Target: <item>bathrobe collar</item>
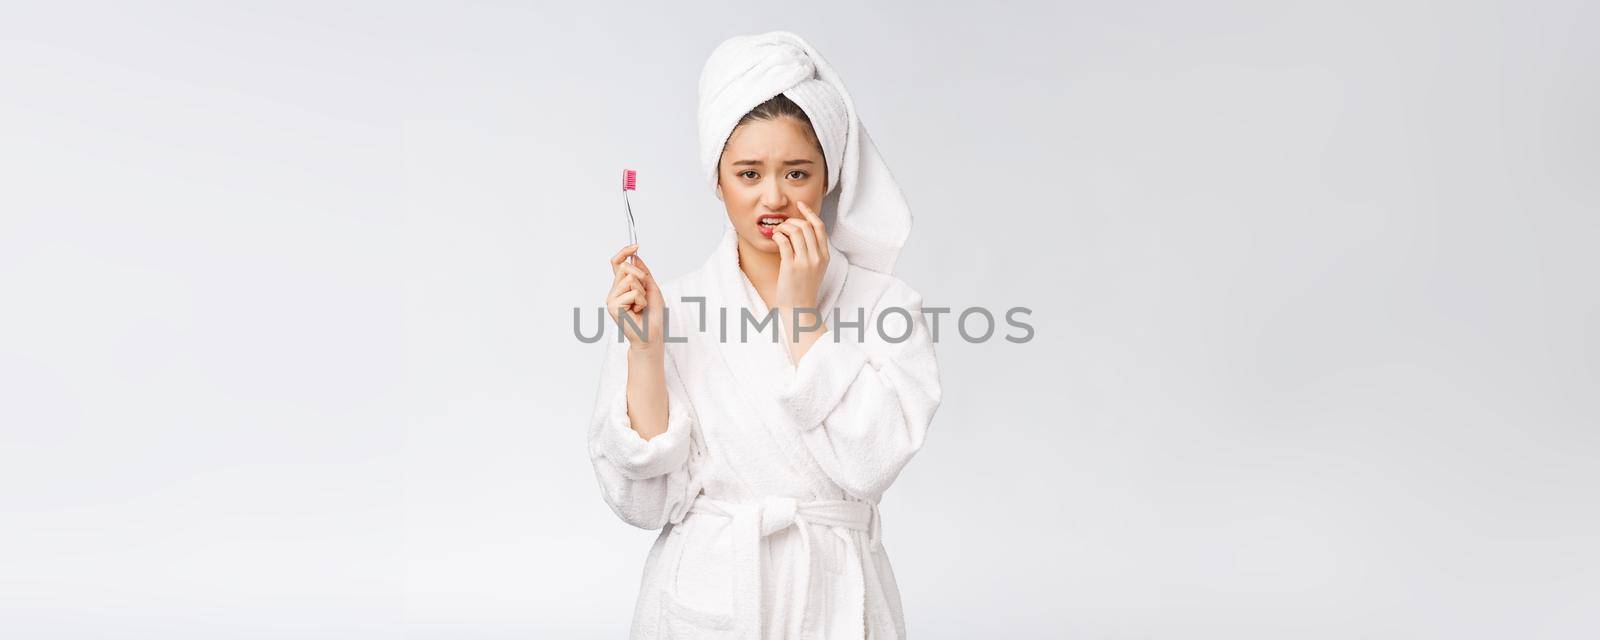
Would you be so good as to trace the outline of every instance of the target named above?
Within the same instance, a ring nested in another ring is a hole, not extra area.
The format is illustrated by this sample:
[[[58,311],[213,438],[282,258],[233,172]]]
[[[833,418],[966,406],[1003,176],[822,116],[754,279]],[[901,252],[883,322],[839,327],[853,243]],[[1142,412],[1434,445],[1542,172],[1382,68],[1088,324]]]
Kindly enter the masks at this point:
[[[768,308],[751,282],[738,265],[738,240],[735,230],[728,228],[718,246],[702,268],[711,286],[706,289],[711,317],[722,318],[722,309],[726,309],[725,339],[718,339],[718,328],[709,328],[709,340],[729,367],[740,390],[739,396],[753,410],[750,415],[758,417],[763,425],[748,425],[753,429],[764,427],[769,430],[776,442],[796,460],[805,460],[804,445],[787,408],[781,403],[780,394],[793,394],[796,381],[796,366],[791,362],[781,329],[778,343],[772,341],[773,326],[759,332],[750,331],[747,341],[740,341],[740,329],[746,308],[758,322],[767,316]],[[819,340],[833,340],[832,312],[846,283],[850,263],[844,254],[830,244],[830,259],[819,290],[819,313],[829,324],[829,330]],[[854,315],[841,312],[841,317],[853,319]]]

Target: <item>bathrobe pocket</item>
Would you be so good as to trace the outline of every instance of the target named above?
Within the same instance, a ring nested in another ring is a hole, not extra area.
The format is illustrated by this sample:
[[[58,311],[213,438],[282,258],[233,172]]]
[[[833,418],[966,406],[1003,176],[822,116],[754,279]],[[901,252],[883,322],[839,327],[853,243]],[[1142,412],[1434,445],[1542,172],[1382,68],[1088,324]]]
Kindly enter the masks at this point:
[[[684,523],[689,527],[676,527],[674,533],[682,531],[671,577],[662,588],[662,627],[669,638],[681,639],[718,638],[734,638],[734,628],[732,611],[734,598],[731,530],[721,518],[691,518]]]
[[[731,614],[712,614],[689,607],[672,597],[668,589],[663,595],[662,622],[663,638],[674,640],[732,640],[736,638]]]

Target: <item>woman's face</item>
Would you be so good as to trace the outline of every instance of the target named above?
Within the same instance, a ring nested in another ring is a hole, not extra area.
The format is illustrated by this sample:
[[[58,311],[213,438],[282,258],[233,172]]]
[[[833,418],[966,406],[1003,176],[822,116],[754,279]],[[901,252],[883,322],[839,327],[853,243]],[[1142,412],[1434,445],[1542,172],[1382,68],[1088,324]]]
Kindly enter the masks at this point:
[[[733,227],[745,245],[764,252],[778,253],[770,227],[785,218],[804,218],[797,203],[804,202],[814,212],[820,212],[827,176],[824,157],[813,139],[809,124],[792,117],[779,117],[771,120],[755,121],[737,127],[730,136],[720,160],[718,192],[724,203]],[[762,225],[763,219],[774,224]]]

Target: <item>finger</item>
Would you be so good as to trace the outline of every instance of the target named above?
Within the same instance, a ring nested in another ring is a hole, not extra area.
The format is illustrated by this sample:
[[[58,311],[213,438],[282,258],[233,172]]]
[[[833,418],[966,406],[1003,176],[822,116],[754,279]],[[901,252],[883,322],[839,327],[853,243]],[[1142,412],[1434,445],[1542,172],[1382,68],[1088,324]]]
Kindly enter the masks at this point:
[[[781,264],[788,264],[794,260],[794,250],[787,234],[783,233],[780,224],[780,228],[775,228],[772,238],[778,246]]]
[[[798,264],[810,264],[811,256],[810,243],[802,230],[803,223],[796,219],[791,218],[778,226],[788,235],[794,248],[795,259]]]
[[[632,264],[645,272],[646,274],[653,275],[653,274],[642,258],[642,257],[634,254]]]
[[[623,263],[623,264],[618,265],[618,269],[631,275],[638,279],[643,280],[649,277],[644,270],[632,264]]]
[[[625,274],[625,278],[621,279],[609,294],[609,297],[614,297],[626,291],[632,290],[636,279],[630,274]]]
[[[613,298],[621,292],[628,289],[628,287],[625,283],[624,278],[627,274],[619,273],[617,277],[606,295],[606,299],[609,300]]]
[[[815,232],[816,232],[820,247],[825,248],[827,243],[827,236],[825,224],[817,213],[812,210],[810,206],[802,202],[799,202],[800,210],[811,223]]]
[[[653,276],[647,271],[641,279],[641,283],[646,291],[652,294],[658,294],[660,290]]]
[[[626,246],[610,259],[610,263],[614,272],[615,272],[618,265],[623,264],[627,257],[637,252],[638,244],[634,243]]]
[[[821,248],[818,244],[816,235],[814,229],[808,220],[802,219],[796,219],[795,225],[803,235],[806,244],[807,258],[811,261],[815,261],[820,260],[820,252]]]
[[[631,308],[635,300],[636,292],[630,290],[613,297],[609,305],[609,309],[615,312],[613,316],[616,320],[616,315]]]
[[[805,240],[803,236],[796,227],[796,223],[791,220],[780,225],[782,231],[789,240],[793,253],[794,262],[797,264],[804,264],[808,262],[809,256]]]
[[[648,299],[646,287],[641,282],[635,282],[633,287],[629,290],[637,294],[635,312],[642,311],[648,306]]]
[[[633,265],[623,264],[618,268],[624,270],[631,276],[641,284],[642,288],[646,291],[653,291],[657,289],[653,277],[648,272]]]

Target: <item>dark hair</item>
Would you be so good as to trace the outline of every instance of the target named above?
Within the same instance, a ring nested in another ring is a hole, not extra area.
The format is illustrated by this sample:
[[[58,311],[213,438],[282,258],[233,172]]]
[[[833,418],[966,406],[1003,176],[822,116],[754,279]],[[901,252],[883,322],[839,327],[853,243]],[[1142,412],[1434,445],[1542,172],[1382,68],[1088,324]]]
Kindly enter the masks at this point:
[[[826,158],[819,139],[809,118],[805,113],[803,109],[786,96],[781,93],[758,105],[746,114],[736,123],[734,130],[748,123],[760,121],[769,121],[784,117],[792,117],[805,124],[804,128],[808,136],[820,155],[824,155],[824,176],[826,176]],[[725,152],[727,140],[724,144]]]

